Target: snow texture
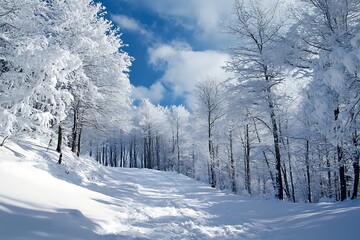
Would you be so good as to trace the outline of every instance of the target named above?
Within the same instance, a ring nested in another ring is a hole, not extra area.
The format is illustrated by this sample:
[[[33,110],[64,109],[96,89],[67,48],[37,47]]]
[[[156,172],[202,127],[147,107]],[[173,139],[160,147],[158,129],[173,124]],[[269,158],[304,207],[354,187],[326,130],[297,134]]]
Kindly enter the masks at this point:
[[[9,142],[0,150],[0,239],[14,240],[31,239],[43,240],[48,239],[70,240],[87,239],[236,239],[353,239],[359,235],[360,209],[360,201],[347,201],[340,203],[323,202],[316,204],[296,204],[273,200],[252,199],[225,193],[176,173],[142,169],[109,168],[98,165],[95,161],[85,158],[76,158],[70,151],[64,150],[63,165],[56,165],[58,154],[35,140],[22,140],[17,143]]]

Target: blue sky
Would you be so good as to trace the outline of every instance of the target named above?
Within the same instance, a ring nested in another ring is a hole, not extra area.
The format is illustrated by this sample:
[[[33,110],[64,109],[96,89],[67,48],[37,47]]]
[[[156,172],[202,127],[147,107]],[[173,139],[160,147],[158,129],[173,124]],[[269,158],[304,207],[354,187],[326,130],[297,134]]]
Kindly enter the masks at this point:
[[[231,44],[231,37],[223,33],[220,22],[229,19],[231,15],[233,0],[99,0],[107,8],[108,16],[116,25],[120,26],[124,43],[130,45],[123,49],[135,58],[130,75],[130,81],[134,85],[133,97],[137,99],[148,98],[155,104],[159,103],[163,105],[184,104],[191,107],[194,101],[193,92],[196,83],[209,77],[221,80],[229,76],[221,68],[229,58],[225,51]]]

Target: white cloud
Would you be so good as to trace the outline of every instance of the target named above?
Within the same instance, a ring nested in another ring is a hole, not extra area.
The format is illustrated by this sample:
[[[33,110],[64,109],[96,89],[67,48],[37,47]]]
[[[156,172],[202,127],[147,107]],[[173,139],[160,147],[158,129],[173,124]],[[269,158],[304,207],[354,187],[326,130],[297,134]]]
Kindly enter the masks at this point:
[[[220,33],[220,21],[227,19],[232,11],[233,0],[182,0],[178,1],[160,0],[136,0],[138,1],[120,0],[130,2],[132,4],[147,8],[156,13],[161,17],[183,26],[194,31],[194,37],[204,43],[213,47],[218,45],[218,43],[226,41],[230,37]],[[120,15],[114,15],[113,20],[123,26],[119,23],[129,27],[128,29],[138,29],[139,23],[133,20]],[[118,18],[114,16],[120,16]]]
[[[148,88],[143,86],[135,87],[133,85],[132,90],[132,97],[137,100],[145,99],[146,98],[150,100],[151,102],[155,103],[159,103],[163,98],[165,93],[165,89],[161,82],[156,82]]]
[[[222,52],[212,50],[202,51],[195,51],[190,48],[190,46],[184,43],[172,42],[174,43],[161,45],[154,48],[149,48],[150,63],[156,67],[161,68],[165,72],[159,80],[173,92],[174,97],[179,97],[184,98],[188,105],[192,105],[193,97],[191,96],[197,83],[209,77],[221,80],[225,80],[231,76],[222,69],[222,68],[229,59],[228,55]]]
[[[131,0],[121,0],[147,8],[156,13],[161,17],[165,19],[170,19],[174,22],[187,28],[193,30],[195,38],[200,42],[216,49],[226,48],[228,44],[233,45],[228,41],[232,36],[222,33],[224,30],[221,22],[226,22],[232,18],[234,0],[165,0]],[[278,0],[262,0],[258,2],[266,6],[267,5],[272,5]],[[299,0],[284,0],[281,2],[288,4],[295,4]]]
[[[149,38],[151,38],[153,34],[144,27],[141,23],[134,19],[124,15],[119,15],[121,14],[116,15],[112,14],[111,17],[111,18],[115,23],[119,25],[121,29],[125,29],[129,31],[137,32]]]

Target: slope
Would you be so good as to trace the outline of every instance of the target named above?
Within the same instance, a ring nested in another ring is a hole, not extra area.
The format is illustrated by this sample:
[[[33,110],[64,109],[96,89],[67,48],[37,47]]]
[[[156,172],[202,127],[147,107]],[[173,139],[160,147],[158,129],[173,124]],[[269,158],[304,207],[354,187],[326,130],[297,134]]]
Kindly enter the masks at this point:
[[[153,170],[108,168],[99,165],[94,161],[85,157],[78,158],[68,151],[64,151],[64,165],[56,165],[57,153],[51,150],[47,151],[44,145],[34,140],[23,140],[16,143],[10,142],[4,147],[0,148],[0,239],[68,239],[72,240],[79,239],[336,239],[345,238],[352,239],[360,234],[357,226],[360,222],[360,203],[356,201],[347,201],[342,203],[294,204],[272,200],[262,200],[250,199],[221,192],[181,175],[170,172],[161,172]]]

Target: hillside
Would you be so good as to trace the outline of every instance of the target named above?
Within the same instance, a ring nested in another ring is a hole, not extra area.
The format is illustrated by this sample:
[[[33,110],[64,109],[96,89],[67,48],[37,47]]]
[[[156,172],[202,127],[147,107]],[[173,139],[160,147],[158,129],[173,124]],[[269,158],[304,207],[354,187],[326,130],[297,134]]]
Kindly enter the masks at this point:
[[[74,157],[71,152],[65,151],[62,165],[56,165],[57,153],[52,150],[46,151],[46,146],[33,140],[22,140],[17,143],[9,142],[0,150],[0,239],[38,239],[42,240],[51,239],[191,239],[352,239],[360,234],[358,226],[360,222],[360,201],[346,201],[342,203],[295,204],[272,200],[258,200],[241,197],[215,190],[204,184],[172,172],[161,172],[153,170],[109,168],[101,166],[91,159]]]

